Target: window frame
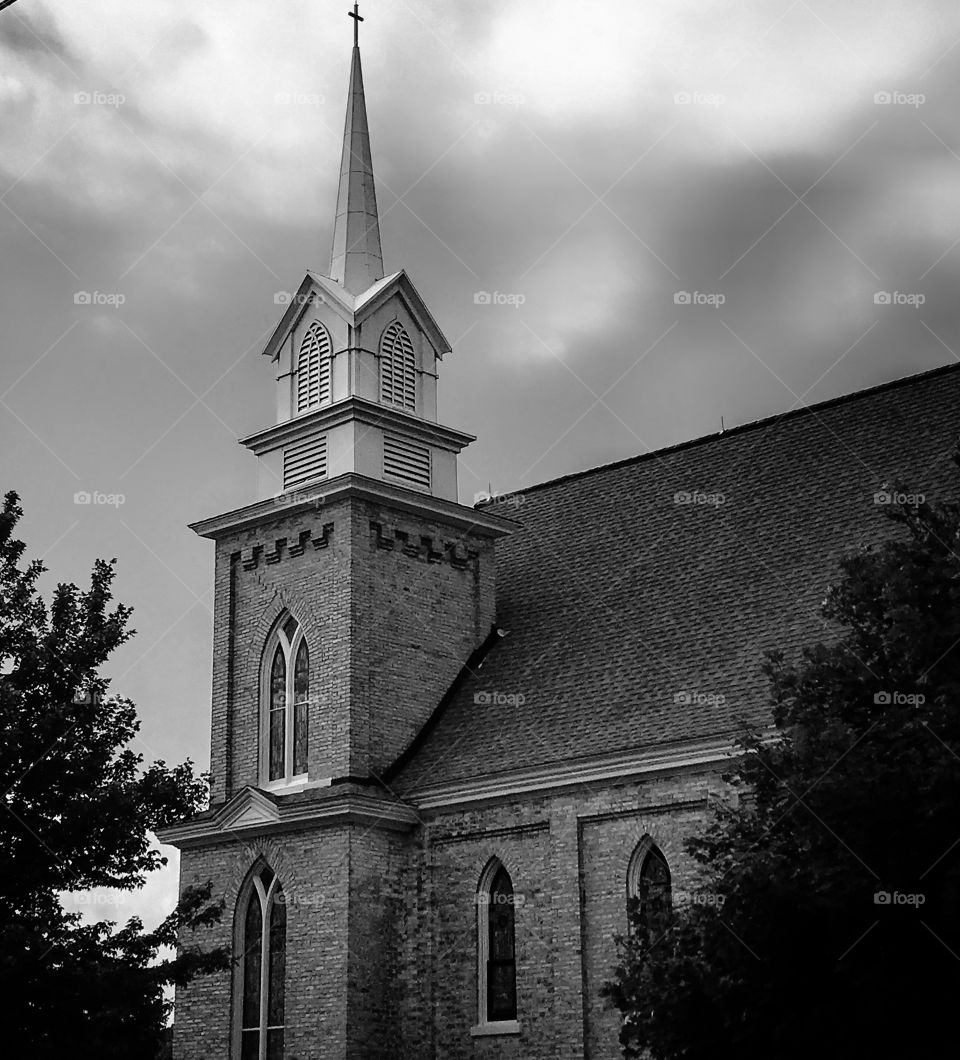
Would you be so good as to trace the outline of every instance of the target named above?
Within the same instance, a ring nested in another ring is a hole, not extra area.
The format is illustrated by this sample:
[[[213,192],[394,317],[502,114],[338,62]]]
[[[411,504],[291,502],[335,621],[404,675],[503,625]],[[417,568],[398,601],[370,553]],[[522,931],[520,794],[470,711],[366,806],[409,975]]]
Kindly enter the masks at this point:
[[[244,1015],[248,942],[246,935],[246,924],[251,902],[259,902],[260,922],[258,1000],[259,1004],[258,1041],[258,1060],[267,1060],[270,1031],[281,1031],[286,1042],[286,984],[287,924],[284,915],[283,936],[283,979],[281,1023],[270,1024],[269,1019],[271,996],[270,989],[272,917],[274,908],[279,905],[286,906],[285,894],[279,878],[262,858],[252,869],[239,893],[235,913],[234,946],[235,957],[234,968],[232,1055],[239,1060],[243,1053],[243,1033],[254,1028],[244,1028]],[[265,885],[264,878],[268,875],[269,879]]]
[[[277,620],[263,650],[260,677],[260,743],[259,768],[261,789],[274,791],[304,786],[309,780],[310,686],[309,664],[313,655],[301,624],[294,618],[297,627],[291,639],[284,628],[292,617],[286,610]],[[284,715],[284,767],[282,777],[270,779],[271,725],[272,702],[271,693],[273,664],[278,646],[283,653],[285,666]],[[302,644],[306,644],[308,660],[308,682],[305,702],[307,711],[305,769],[299,773],[294,772],[296,749],[296,659]]]
[[[644,873],[651,859],[661,862],[666,874],[666,895],[668,911],[673,912],[673,876],[669,862],[662,850],[649,835],[645,835],[634,849],[628,866],[626,884],[626,912],[628,933],[632,933],[634,929],[633,921],[630,916],[630,906],[633,901],[642,901],[641,891],[641,882],[644,878]]]
[[[492,858],[485,868],[479,880],[476,897],[477,999],[477,1023],[470,1031],[472,1037],[500,1035],[516,1035],[520,1033],[517,981],[518,958],[517,953],[517,913],[516,890],[510,870],[497,858]],[[515,1012],[512,1019],[489,1019],[490,1008],[488,965],[490,959],[490,913],[492,890],[501,870],[506,876],[511,889],[513,917],[513,959]]]

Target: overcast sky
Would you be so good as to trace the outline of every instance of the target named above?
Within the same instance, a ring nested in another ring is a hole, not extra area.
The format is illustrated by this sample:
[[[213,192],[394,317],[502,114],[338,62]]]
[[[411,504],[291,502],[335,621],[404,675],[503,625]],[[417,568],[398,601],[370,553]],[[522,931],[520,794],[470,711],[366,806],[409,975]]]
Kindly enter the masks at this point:
[[[479,436],[460,460],[462,501],[489,485],[502,492],[718,430],[775,413],[955,360],[959,349],[960,197],[960,6],[953,0],[671,0],[670,4],[617,0],[594,6],[571,0],[367,0],[361,42],[386,269],[406,268],[455,347],[440,368],[440,421]],[[280,314],[276,293],[295,290],[306,268],[327,271],[351,42],[346,0],[175,0],[135,5],[119,0],[22,0],[0,13],[0,485],[18,490],[26,511],[20,534],[52,570],[47,580],[86,581],[95,556],[119,559],[118,596],[135,608],[136,638],[115,656],[113,688],[138,702],[145,756],[208,763],[213,548],[185,524],[255,500],[256,460],[235,440],[272,422],[275,376],[258,350]],[[120,919],[138,910],[153,922],[175,893],[175,874],[168,870],[143,896],[86,910]],[[123,504],[75,505],[77,490],[123,495]]]

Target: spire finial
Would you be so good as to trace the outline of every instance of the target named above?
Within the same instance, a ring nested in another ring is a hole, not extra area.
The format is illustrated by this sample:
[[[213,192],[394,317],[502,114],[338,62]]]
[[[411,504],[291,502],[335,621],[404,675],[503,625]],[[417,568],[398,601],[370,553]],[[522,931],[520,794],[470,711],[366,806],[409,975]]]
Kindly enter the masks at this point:
[[[353,6],[353,12],[348,12],[348,16],[354,19],[354,47],[358,47],[358,40],[359,22],[364,20],[363,16],[359,16],[358,4],[356,1]]]

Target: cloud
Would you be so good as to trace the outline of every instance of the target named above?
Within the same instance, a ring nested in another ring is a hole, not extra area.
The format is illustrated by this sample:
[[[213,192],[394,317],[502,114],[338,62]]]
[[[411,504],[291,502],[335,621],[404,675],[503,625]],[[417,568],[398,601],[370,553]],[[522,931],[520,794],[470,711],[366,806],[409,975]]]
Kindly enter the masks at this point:
[[[17,77],[9,75],[0,75],[0,103],[5,104],[15,103],[26,99],[29,93],[27,88],[23,81]]]
[[[440,367],[441,419],[480,435],[460,462],[465,497],[490,481],[500,491],[634,453],[728,425],[953,359],[960,322],[954,296],[960,277],[960,181],[957,170],[960,9],[944,0],[805,0],[799,2],[681,0],[668,4],[427,0],[372,9],[362,28],[364,70],[387,267],[406,266],[456,348]],[[144,738],[167,758],[204,757],[208,741],[209,615],[169,572],[171,568],[201,597],[210,585],[209,553],[182,524],[253,499],[256,467],[234,439],[272,423],[275,376],[257,357],[256,340],[277,318],[272,292],[295,288],[305,268],[327,266],[350,53],[350,25],[340,0],[292,0],[284,10],[252,1],[139,5],[103,0],[55,6],[32,0],[0,13],[0,232],[6,249],[0,264],[7,384],[26,373],[6,400],[29,429],[3,411],[9,477],[25,491],[38,542],[75,521],[72,476],[129,494],[123,518],[154,555],[117,522],[80,523],[50,561],[65,577],[83,578],[92,554],[118,555],[126,592],[144,630],[120,669],[144,716]],[[123,310],[82,315],[71,299],[78,289],[124,293]],[[873,303],[881,290],[923,293],[924,309]],[[677,291],[723,294],[722,307],[677,305]],[[524,296],[523,304],[476,305],[478,291]],[[156,914],[176,892],[170,881],[151,900]]]
[[[16,54],[28,56],[41,63],[58,60],[67,67],[74,61],[73,51],[61,34],[50,11],[42,4],[21,4],[14,10],[7,10],[0,19],[0,48]]]
[[[65,911],[80,913],[83,922],[90,924],[102,921],[109,921],[122,925],[135,916],[139,918],[147,931],[154,929],[177,905],[179,885],[179,852],[152,839],[151,847],[160,851],[169,860],[166,867],[148,875],[144,887],[134,891],[125,891],[107,888],[98,888],[84,892],[64,892],[61,896],[61,903]]]

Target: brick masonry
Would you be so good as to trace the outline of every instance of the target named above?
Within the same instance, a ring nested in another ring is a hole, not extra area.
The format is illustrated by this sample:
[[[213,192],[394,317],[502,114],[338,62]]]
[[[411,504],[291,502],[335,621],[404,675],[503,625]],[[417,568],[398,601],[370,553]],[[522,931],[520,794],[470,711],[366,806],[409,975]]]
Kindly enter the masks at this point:
[[[248,840],[239,833],[214,846],[183,851],[182,884],[210,879],[228,904],[224,922],[204,933],[204,944],[227,944],[233,938],[237,896],[250,869],[264,857],[284,884],[288,911],[287,1060],[321,1057],[456,1060],[618,1060],[617,1017],[605,1007],[598,990],[616,962],[614,935],[625,930],[627,873],[631,856],[645,835],[655,840],[670,862],[675,890],[695,888],[694,870],[681,846],[705,817],[708,794],[722,787],[718,776],[703,772],[617,786],[575,787],[551,796],[489,803],[469,810],[430,813],[406,835],[366,825],[319,827]],[[519,1037],[472,1037],[470,1030],[478,1022],[477,886],[490,858],[498,858],[510,872],[515,892]],[[229,1056],[233,982],[229,974],[202,980],[177,994],[175,1054],[177,1060],[208,1060]]]
[[[883,482],[912,484],[934,496],[951,487],[960,372],[951,369],[772,421],[532,490],[523,504],[525,527],[500,549],[496,610],[492,540],[353,496],[305,512],[279,506],[255,526],[217,541],[211,762],[216,806],[259,781],[261,659],[268,634],[286,609],[302,623],[311,649],[310,779],[377,776],[411,743],[497,616],[512,632],[484,665],[480,687],[526,693],[526,706],[505,717],[495,701],[480,707],[467,681],[423,742],[395,782],[414,807],[424,787],[468,779],[729,731],[743,706],[761,702],[761,648],[798,646],[825,634],[815,611],[837,554],[886,534],[873,496]],[[261,835],[264,829],[228,834],[183,849],[182,884],[209,879],[228,905],[224,921],[185,942],[232,943],[237,896],[258,858],[270,862],[288,897],[286,1060],[582,1060],[617,1060],[617,1021],[598,995],[615,962],[614,936],[626,928],[627,867],[639,843],[648,835],[668,858],[675,895],[698,888],[683,842],[708,818],[710,794],[723,788],[717,772],[665,771],[642,781],[589,785],[426,812],[407,831],[351,820]],[[494,856],[509,869],[515,890],[519,1036],[472,1037],[478,1017],[477,886]],[[178,990],[174,1050],[177,1060],[239,1060],[230,1045],[234,985],[228,972]],[[673,491],[703,484],[730,490],[726,522],[676,506]],[[640,576],[618,588],[615,601],[582,588],[606,583],[628,553],[646,559]],[[675,692],[678,688],[723,689],[727,706],[677,709]],[[337,788],[291,795],[299,808],[314,798],[335,806]],[[779,574],[772,579],[753,553],[760,536]],[[674,651],[677,675],[657,676],[657,666]],[[839,443],[822,445],[821,420]],[[640,656],[641,632],[657,649]]]
[[[452,527],[386,511],[371,502],[347,499],[303,513],[277,508],[276,517],[218,541],[216,551],[211,774],[214,803],[223,803],[244,786],[259,784],[261,667],[264,643],[282,614],[288,610],[302,625],[311,651],[311,682],[309,775],[317,779],[380,773],[408,746],[494,619],[493,542]]]
[[[433,1042],[405,1055],[451,1058],[530,1058],[614,1060],[619,1057],[617,1016],[605,1008],[598,990],[616,962],[614,935],[625,931],[627,871],[634,850],[646,835],[653,839],[669,859],[675,887],[694,888],[694,871],[681,846],[705,817],[708,792],[721,790],[722,781],[714,774],[669,777],[641,784],[572,788],[551,797],[489,804],[468,812],[430,815],[422,830],[421,855],[431,894],[431,916],[418,927],[422,981],[433,984],[434,997],[423,1001],[434,1013]],[[518,1017],[522,1033],[517,1038],[471,1038],[470,1031],[478,1017],[476,893],[480,875],[492,856],[498,858],[509,870],[518,900],[516,908]],[[429,937],[432,954],[425,956],[423,937]]]
[[[598,990],[615,963],[614,935],[625,928],[627,867],[638,842],[649,834],[668,857],[676,884],[690,873],[681,842],[704,816],[706,789],[720,785],[712,775],[666,777],[641,784],[574,787],[548,797],[492,800],[473,808],[428,812],[406,833],[370,824],[343,823],[251,837],[242,830],[212,844],[182,851],[181,885],[211,879],[228,910],[221,924],[204,933],[206,943],[233,945],[238,896],[253,867],[265,859],[283,884],[287,907],[286,1059],[413,1060],[613,1060],[619,1056],[616,1015],[605,1009]],[[378,776],[410,743],[495,619],[494,556],[491,540],[355,498],[296,512],[282,506],[259,524],[218,541],[216,551],[212,761],[215,805],[260,782],[260,703],[263,648],[277,621],[288,611],[301,622],[311,650],[310,778]],[[493,857],[508,867],[515,891],[519,1036],[471,1036],[479,1017],[477,883]],[[176,994],[175,1060],[238,1060],[231,1036],[237,989],[232,972],[201,980]]]

